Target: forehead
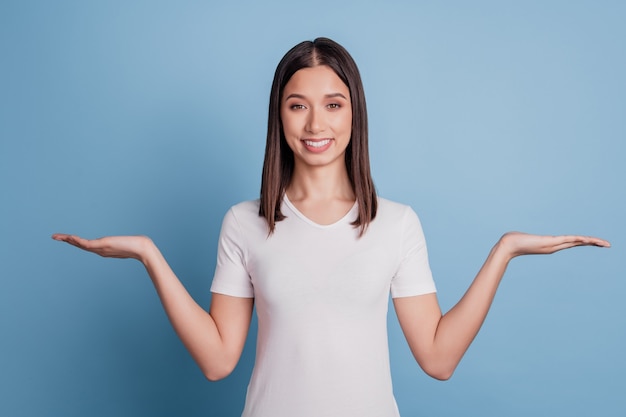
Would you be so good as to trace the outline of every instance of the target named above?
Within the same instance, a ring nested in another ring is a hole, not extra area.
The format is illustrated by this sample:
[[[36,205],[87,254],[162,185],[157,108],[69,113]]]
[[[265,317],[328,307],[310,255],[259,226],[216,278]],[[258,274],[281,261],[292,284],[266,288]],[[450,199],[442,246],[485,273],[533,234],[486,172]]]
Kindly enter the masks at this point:
[[[349,88],[330,67],[323,65],[314,67],[303,68],[295,72],[286,85],[283,92],[283,96],[286,97],[292,93],[296,93],[311,96],[321,95],[322,96],[339,92],[349,97]]]

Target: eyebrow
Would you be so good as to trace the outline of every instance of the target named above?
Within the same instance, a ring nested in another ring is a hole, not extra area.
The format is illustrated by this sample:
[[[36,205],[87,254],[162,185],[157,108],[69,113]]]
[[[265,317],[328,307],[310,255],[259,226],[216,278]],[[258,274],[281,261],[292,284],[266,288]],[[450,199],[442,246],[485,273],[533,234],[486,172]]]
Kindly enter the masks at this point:
[[[326,94],[323,98],[334,98],[339,97],[345,99],[343,100],[347,100],[347,98],[341,93],[337,92],[337,93]],[[293,93],[283,99],[286,100],[293,98],[306,99],[304,95],[296,93]]]

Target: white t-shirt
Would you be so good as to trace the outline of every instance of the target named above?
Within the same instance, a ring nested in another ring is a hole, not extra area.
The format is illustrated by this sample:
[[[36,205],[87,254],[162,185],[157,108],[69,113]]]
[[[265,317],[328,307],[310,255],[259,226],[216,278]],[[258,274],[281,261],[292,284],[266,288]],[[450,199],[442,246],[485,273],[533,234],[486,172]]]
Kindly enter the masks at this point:
[[[331,225],[319,225],[307,218],[285,197],[281,209],[286,219],[277,223],[274,233],[269,236],[266,220],[258,215],[259,201],[243,202],[231,208],[224,218],[219,243],[217,265],[211,291],[236,297],[254,297],[258,319],[258,334],[255,366],[248,389],[243,417],[399,417],[392,390],[386,325],[389,293],[395,298],[436,292],[429,266],[425,241],[418,217],[410,207],[379,198],[378,213],[362,237],[358,238],[359,230],[351,225],[358,213],[356,204],[342,219]]]

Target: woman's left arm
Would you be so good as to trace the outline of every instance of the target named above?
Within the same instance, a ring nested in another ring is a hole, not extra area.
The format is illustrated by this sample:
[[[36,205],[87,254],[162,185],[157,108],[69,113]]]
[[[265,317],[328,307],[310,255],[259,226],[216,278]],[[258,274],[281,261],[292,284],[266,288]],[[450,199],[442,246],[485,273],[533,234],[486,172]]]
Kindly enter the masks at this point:
[[[394,298],[394,305],[401,326],[415,359],[427,374],[437,379],[446,380],[450,377],[479,330],[487,314],[499,284],[510,260],[518,256],[532,254],[549,254],[565,249],[577,246],[591,246],[610,247],[609,242],[598,238],[582,236],[540,236],[515,232],[511,232],[504,235],[491,250],[485,262],[465,294],[451,310],[442,315],[435,293],[410,297]]]

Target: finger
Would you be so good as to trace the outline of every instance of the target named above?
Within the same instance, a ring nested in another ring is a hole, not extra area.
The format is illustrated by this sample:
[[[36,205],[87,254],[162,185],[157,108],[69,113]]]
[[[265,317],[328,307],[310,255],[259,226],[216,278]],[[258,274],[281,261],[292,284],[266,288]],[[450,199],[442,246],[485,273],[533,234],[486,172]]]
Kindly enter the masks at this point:
[[[547,252],[548,254],[557,252],[562,250],[571,248],[577,246],[581,246],[571,242],[565,242],[560,244],[559,244],[549,248]]]
[[[583,246],[581,245],[590,246],[609,247],[612,245],[606,240],[595,237],[589,236],[580,236],[572,235],[570,236],[564,236],[564,241],[572,243],[576,246]]]
[[[71,235],[65,241],[70,244],[74,246],[79,248],[88,250],[89,249],[87,246],[88,241],[85,239],[81,238],[77,236]]]
[[[592,237],[587,237],[587,244],[602,247],[611,247],[611,243],[608,241],[600,238]]]
[[[58,233],[52,235],[52,239],[63,242],[70,243],[75,242],[76,236],[71,235],[67,234],[62,234]]]
[[[62,234],[55,234],[51,237],[58,241],[62,241],[79,248],[84,250],[88,250],[90,251],[94,249],[94,245],[91,244],[92,241],[82,238],[76,235]]]
[[[588,246],[609,247],[611,246],[609,242],[605,240],[593,237],[585,236],[575,236],[561,236],[556,238],[557,240],[552,246],[547,248],[549,253],[556,252],[561,250],[579,246]]]
[[[73,241],[75,245],[83,249],[94,252],[99,253],[99,251],[105,250],[107,247],[107,238],[91,239],[86,239],[76,236],[72,236]]]

